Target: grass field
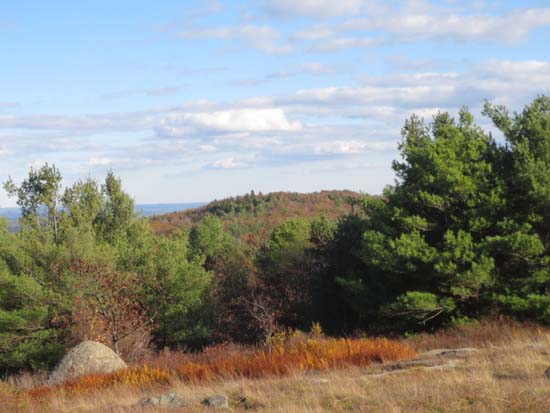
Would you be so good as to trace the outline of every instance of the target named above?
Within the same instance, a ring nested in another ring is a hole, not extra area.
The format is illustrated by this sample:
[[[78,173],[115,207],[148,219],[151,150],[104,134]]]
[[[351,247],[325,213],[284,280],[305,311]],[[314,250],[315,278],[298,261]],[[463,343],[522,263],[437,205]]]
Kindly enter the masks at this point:
[[[394,359],[407,359],[414,355],[403,353],[409,344],[420,352],[428,349],[473,346],[481,350],[450,369],[411,368],[380,374],[384,367],[373,359],[354,364],[341,362],[321,368],[311,360],[311,368],[304,366],[277,372],[268,369],[248,377],[227,371],[204,380],[189,380],[181,375],[172,375],[164,381],[134,384],[120,384],[84,389],[58,388],[39,398],[33,397],[22,381],[0,384],[0,411],[19,412],[158,412],[167,410],[135,407],[142,397],[176,392],[184,398],[190,407],[169,410],[180,412],[216,411],[199,405],[202,399],[215,394],[225,394],[230,398],[230,410],[237,412],[251,411],[266,412],[500,412],[546,412],[550,404],[550,381],[545,376],[545,371],[550,365],[550,330],[532,325],[521,325],[504,322],[485,322],[478,325],[439,333],[435,335],[421,335],[405,341],[405,347],[395,346],[400,352]],[[193,361],[198,364],[229,365],[239,356],[229,351],[229,356],[201,356]],[[245,359],[254,360],[254,354],[246,354]],[[290,351],[278,353],[288,358]],[[385,356],[384,362],[391,362],[392,357]],[[329,341],[333,352],[336,341]],[[172,363],[180,363],[172,357]],[[273,363],[283,360],[274,358]]]

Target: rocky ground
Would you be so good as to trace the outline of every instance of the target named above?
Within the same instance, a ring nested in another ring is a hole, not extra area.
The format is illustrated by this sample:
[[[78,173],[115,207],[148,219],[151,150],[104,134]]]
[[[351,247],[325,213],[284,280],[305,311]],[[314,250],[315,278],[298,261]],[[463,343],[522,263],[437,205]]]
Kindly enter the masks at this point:
[[[129,387],[112,389],[84,396],[56,395],[48,404],[37,405],[23,399],[17,411],[38,413],[55,412],[109,413],[128,412],[146,413],[169,412],[286,412],[290,413],[349,412],[547,412],[550,401],[550,331],[540,329],[519,330],[502,334],[496,328],[492,334],[501,334],[498,339],[485,341],[474,335],[467,337],[421,338],[413,342],[421,352],[417,359],[405,362],[381,364],[369,367],[330,371],[315,371],[290,377],[253,380],[226,380],[197,386],[175,381],[166,386],[140,390]],[[472,342],[476,347],[450,347],[450,343],[461,344]],[[446,344],[445,348],[434,348],[433,343]],[[5,404],[0,403],[0,412]]]

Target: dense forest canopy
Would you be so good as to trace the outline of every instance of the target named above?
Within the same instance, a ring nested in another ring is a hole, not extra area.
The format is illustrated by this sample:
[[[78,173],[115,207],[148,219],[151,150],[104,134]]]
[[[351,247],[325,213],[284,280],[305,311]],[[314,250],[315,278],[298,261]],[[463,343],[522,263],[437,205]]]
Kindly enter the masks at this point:
[[[258,245],[267,240],[271,232],[276,226],[289,219],[296,218],[313,218],[321,216],[334,220],[353,211],[353,206],[364,195],[351,191],[328,190],[309,194],[286,192],[277,192],[266,194],[251,192],[245,195],[213,201],[199,208],[152,217],[151,222],[154,232],[167,235],[177,228],[183,228],[190,229],[207,215],[213,215],[219,218],[229,232],[246,243],[252,245]]]
[[[134,211],[133,200],[123,191],[121,181],[111,172],[101,184],[90,178],[63,189],[60,172],[53,165],[31,170],[27,178],[18,184],[10,179],[3,186],[23,210],[18,233],[10,233],[6,223],[0,224],[0,373],[49,368],[59,359],[66,347],[85,339],[102,341],[130,360],[146,352],[168,346],[193,348],[216,341],[267,342],[280,329],[306,328],[318,322],[326,332],[337,335],[365,331],[371,334],[397,334],[453,325],[488,314],[505,314],[550,323],[550,98],[541,95],[518,114],[509,114],[506,108],[485,103],[484,113],[503,134],[502,143],[478,126],[469,110],[462,108],[456,120],[447,113],[438,113],[429,123],[413,115],[403,126],[399,159],[393,163],[397,181],[378,197],[342,192],[327,192],[299,198],[281,194],[253,194],[215,202],[199,210],[146,220]]]

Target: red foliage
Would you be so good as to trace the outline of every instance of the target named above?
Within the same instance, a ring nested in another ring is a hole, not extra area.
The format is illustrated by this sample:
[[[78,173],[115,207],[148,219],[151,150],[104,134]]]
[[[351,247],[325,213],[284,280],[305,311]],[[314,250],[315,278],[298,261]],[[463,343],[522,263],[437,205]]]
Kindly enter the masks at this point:
[[[70,270],[75,275],[76,283],[75,288],[79,293],[74,302],[72,317],[72,332],[75,341],[92,340],[101,342],[111,347],[119,354],[128,359],[132,359],[138,355],[142,355],[150,341],[150,332],[152,320],[148,315],[141,301],[140,282],[137,275],[133,273],[115,270],[104,264],[92,263],[80,260],[72,263]]]
[[[273,350],[244,350],[240,348],[223,346],[209,349],[199,355],[191,355],[168,353],[161,353],[157,361],[110,374],[90,375],[55,386],[46,386],[33,389],[28,393],[35,398],[45,397],[59,391],[78,394],[84,392],[98,390],[116,385],[129,385],[139,387],[149,386],[153,384],[164,384],[175,378],[191,382],[205,382],[227,378],[256,378],[268,376],[282,376],[306,371],[342,368],[353,365],[364,366],[378,362],[402,360],[414,357],[417,353],[406,344],[381,338],[369,340],[306,338],[302,340],[287,340],[280,344],[274,346]]]
[[[199,208],[152,217],[150,221],[154,231],[159,234],[168,234],[179,228],[190,228],[208,214],[212,214],[220,218],[228,230],[239,238],[246,244],[256,248],[267,240],[273,229],[284,221],[294,218],[306,218],[324,216],[331,219],[336,219],[352,212],[352,207],[347,201],[360,198],[361,194],[350,191],[322,191],[306,194],[287,192],[276,192],[264,195],[258,194],[254,195],[250,194],[211,202],[207,205]]]

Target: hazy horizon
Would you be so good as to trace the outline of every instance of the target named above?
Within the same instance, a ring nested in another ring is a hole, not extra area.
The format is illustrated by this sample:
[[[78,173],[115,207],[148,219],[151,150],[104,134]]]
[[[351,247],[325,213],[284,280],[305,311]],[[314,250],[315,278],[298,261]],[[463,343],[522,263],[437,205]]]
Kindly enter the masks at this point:
[[[461,106],[468,105],[482,127],[492,130],[480,113],[484,98],[518,111],[538,94],[550,93],[550,65],[547,41],[550,36],[550,8],[547,0],[510,1],[334,0],[166,1],[153,3],[145,1],[46,2],[31,0],[4,4],[0,16],[0,45],[6,56],[0,70],[0,182],[11,176],[19,183],[31,168],[54,163],[64,176],[64,186],[89,176],[101,181],[109,169],[121,177],[124,187],[139,204],[185,203],[224,198],[252,190],[264,192],[284,191],[309,192],[328,189],[348,189],[377,194],[394,179],[390,161],[398,157],[397,145],[404,120],[415,113],[429,120],[439,110],[456,114]],[[0,207],[16,205],[0,190]]]
[[[192,202],[188,203],[165,203],[143,204],[135,204],[135,210],[142,213],[145,217],[164,214],[196,208],[207,204],[207,202]],[[0,207],[0,217],[8,218],[10,220],[14,220],[20,218],[20,208],[16,206],[17,207]]]

